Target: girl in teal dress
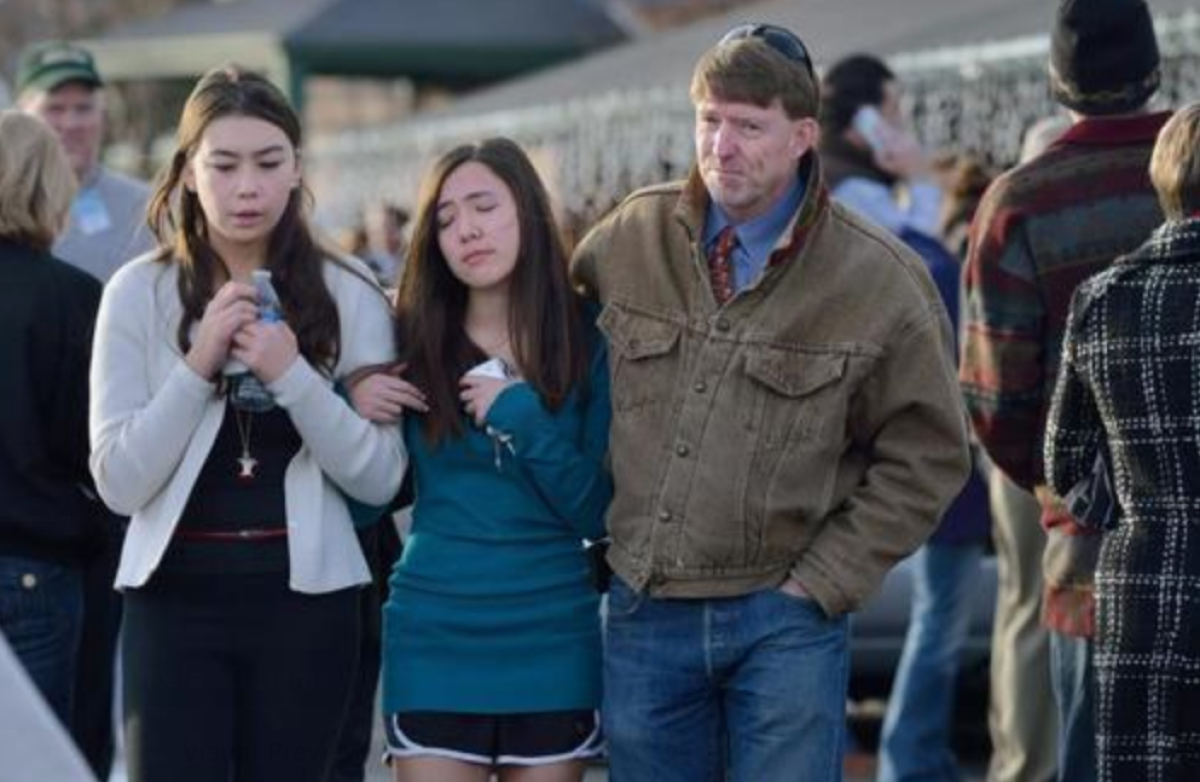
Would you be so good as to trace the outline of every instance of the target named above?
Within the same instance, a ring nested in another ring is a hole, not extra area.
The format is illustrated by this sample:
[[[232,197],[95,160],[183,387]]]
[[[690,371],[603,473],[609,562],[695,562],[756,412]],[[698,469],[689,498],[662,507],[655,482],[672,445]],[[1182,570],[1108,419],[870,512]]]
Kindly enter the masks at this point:
[[[600,699],[601,648],[598,603],[583,542],[601,537],[612,484],[605,465],[609,416],[607,355],[591,314],[569,284],[565,254],[543,185],[523,151],[509,140],[494,139],[454,149],[440,159],[422,184],[413,239],[396,306],[402,363],[358,383],[351,392],[358,411],[375,420],[401,420],[414,471],[415,499],[412,529],[393,574],[385,616],[383,705],[393,771],[400,782],[485,782],[494,771],[505,782],[574,782],[582,778],[585,761],[603,751],[596,712]]]

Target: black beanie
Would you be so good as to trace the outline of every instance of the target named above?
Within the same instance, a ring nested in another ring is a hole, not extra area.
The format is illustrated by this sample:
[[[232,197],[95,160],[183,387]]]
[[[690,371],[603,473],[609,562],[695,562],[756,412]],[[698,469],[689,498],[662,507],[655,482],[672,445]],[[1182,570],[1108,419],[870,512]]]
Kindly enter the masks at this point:
[[[1051,40],[1050,79],[1053,95],[1061,105],[1085,115],[1105,115],[1129,112],[1142,106],[1158,88],[1160,79],[1159,56],[1151,15],[1144,0],[1061,0]]]

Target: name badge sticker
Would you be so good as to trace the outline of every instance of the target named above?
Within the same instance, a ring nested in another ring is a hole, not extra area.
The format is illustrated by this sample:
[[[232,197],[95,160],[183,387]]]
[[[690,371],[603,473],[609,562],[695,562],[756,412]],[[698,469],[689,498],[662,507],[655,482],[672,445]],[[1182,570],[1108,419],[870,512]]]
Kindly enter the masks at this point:
[[[111,216],[100,195],[93,187],[81,192],[72,204],[72,215],[83,234],[89,236],[104,232],[111,228],[112,224]]]

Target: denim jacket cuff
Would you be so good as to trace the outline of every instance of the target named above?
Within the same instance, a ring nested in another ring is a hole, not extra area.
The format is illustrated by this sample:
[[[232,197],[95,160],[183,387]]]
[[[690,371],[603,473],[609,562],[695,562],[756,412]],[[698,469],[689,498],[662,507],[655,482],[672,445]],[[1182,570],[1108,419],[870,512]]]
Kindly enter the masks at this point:
[[[818,603],[828,617],[833,618],[845,613],[851,609],[851,605],[842,591],[817,568],[808,562],[802,560],[794,564],[790,572],[790,576],[800,583],[813,600]]]

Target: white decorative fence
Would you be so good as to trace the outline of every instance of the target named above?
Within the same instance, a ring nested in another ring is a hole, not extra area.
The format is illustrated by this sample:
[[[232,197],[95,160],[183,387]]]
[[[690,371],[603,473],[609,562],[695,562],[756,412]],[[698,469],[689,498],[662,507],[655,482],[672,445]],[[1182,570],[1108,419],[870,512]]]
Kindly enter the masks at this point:
[[[329,225],[349,225],[363,204],[382,197],[410,205],[422,173],[438,154],[460,143],[494,135],[509,136],[530,150],[564,213],[585,223],[635,187],[683,174],[692,159],[692,112],[685,84],[668,89],[632,90],[583,98],[558,105],[503,111],[470,117],[412,122],[383,130],[364,131],[315,142],[309,156],[310,177],[317,192],[322,220]],[[939,49],[892,57],[889,61],[906,85],[906,101],[918,133],[931,149],[970,150],[1001,166],[1015,161],[1025,127],[1057,110],[1048,92],[1045,71],[1049,37],[1041,35],[981,46]],[[1156,103],[1170,107],[1200,99],[1200,12],[1191,11],[1157,20],[1165,77]]]

